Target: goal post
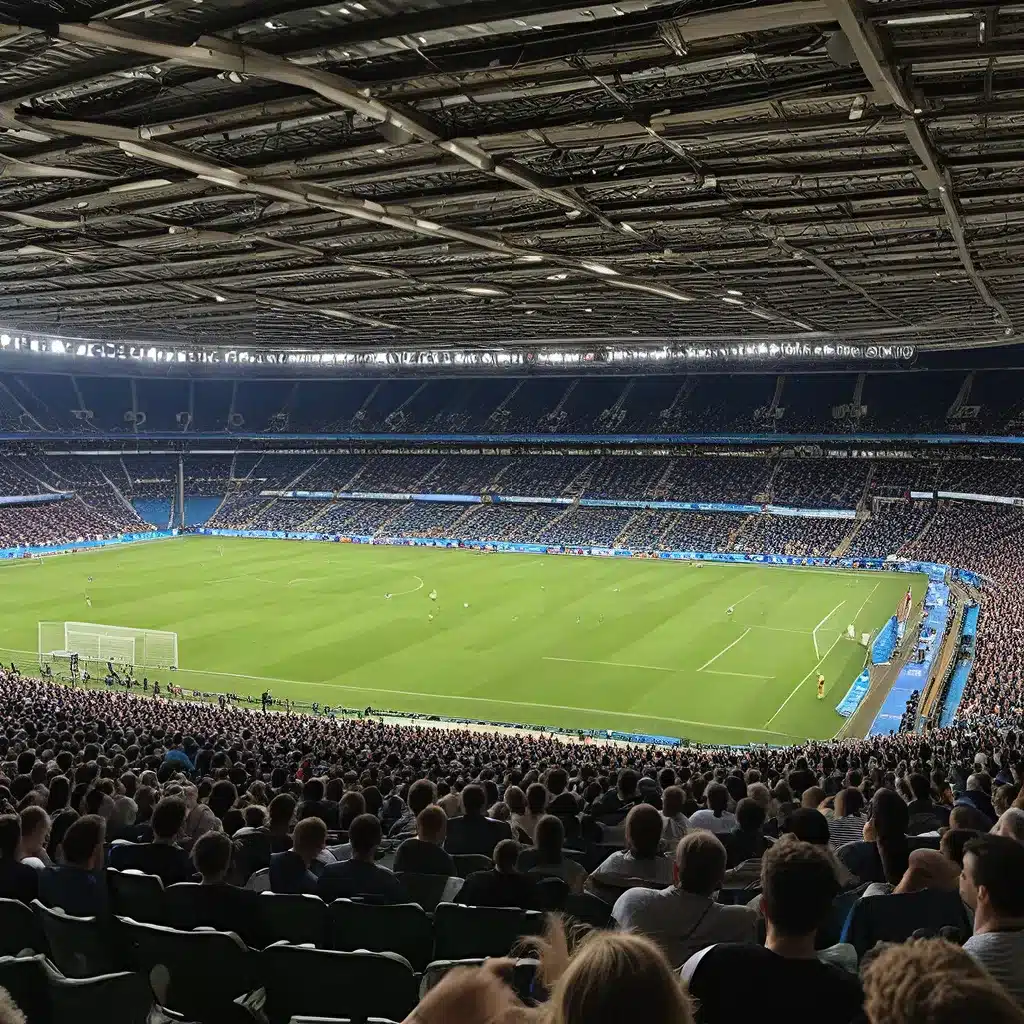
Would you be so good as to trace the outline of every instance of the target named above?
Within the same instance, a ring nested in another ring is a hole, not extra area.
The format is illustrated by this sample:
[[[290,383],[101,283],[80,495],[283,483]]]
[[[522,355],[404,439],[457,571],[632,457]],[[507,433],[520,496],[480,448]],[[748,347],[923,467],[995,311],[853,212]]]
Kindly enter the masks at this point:
[[[178,665],[177,636],[175,632],[81,622],[68,621],[64,622],[38,622],[38,651],[41,665],[72,653],[77,654],[82,661],[92,663],[112,663],[150,669],[176,669]]]

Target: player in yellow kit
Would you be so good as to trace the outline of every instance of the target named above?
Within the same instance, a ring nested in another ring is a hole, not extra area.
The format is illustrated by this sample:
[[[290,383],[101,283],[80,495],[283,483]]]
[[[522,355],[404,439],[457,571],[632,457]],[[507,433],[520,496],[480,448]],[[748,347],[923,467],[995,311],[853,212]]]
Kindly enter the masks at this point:
[[[817,699],[820,700],[824,699],[825,693],[825,679],[823,675],[819,674],[817,680]]]

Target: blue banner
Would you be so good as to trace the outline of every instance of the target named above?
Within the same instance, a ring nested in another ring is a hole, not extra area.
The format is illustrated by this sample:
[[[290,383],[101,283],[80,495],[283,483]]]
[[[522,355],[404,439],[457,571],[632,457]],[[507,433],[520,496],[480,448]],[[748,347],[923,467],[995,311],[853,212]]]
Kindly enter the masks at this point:
[[[118,535],[96,540],[86,540],[54,545],[46,545],[6,548],[0,549],[0,560],[27,558],[43,555],[66,553],[74,551],[93,549],[141,541],[148,541],[178,536],[179,529]]]
[[[873,642],[871,649],[871,662],[875,665],[889,663],[898,641],[898,620],[894,614],[881,629]]]
[[[856,712],[870,688],[870,672],[866,669],[859,674],[843,699],[836,707],[836,711],[844,717],[849,718]]]

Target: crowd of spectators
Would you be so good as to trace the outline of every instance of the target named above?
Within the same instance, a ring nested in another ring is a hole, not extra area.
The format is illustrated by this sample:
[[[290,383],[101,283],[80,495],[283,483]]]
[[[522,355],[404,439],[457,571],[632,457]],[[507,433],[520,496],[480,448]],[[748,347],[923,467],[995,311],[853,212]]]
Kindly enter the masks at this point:
[[[383,720],[297,715],[67,686],[0,671],[0,896],[105,921],[120,906],[110,869],[139,871],[160,878],[167,915],[187,904],[196,924],[234,931],[253,947],[266,944],[266,926],[253,901],[258,891],[383,904],[405,903],[431,877],[445,883],[445,897],[464,906],[559,910],[599,927],[580,943],[552,916],[542,936],[524,939],[538,954],[531,1010],[505,982],[504,962],[448,973],[426,992],[414,1014],[420,1020],[494,1021],[495,1006],[581,1024],[620,1020],[628,1009],[661,1022],[731,1023],[757,1015],[767,992],[802,1018],[877,1024],[932,1024],[940,1006],[971,1020],[1024,1021],[1024,900],[1019,882],[1024,863],[1024,740],[1017,728],[978,720],[947,730],[781,748],[713,749],[602,745],[552,736],[389,724]]]

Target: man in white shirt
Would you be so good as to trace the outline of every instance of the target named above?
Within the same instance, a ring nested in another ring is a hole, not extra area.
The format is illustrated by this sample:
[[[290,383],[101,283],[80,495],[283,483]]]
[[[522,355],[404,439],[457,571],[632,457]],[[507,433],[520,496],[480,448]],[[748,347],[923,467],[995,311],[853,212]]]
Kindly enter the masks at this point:
[[[721,886],[726,868],[727,854],[722,842],[711,833],[701,830],[691,832],[678,842],[674,864],[674,885],[665,889],[632,888],[623,893],[614,904],[612,916],[620,928],[637,932],[650,938],[661,946],[673,967],[679,967],[693,954],[709,945],[721,942],[756,942],[758,913],[745,906],[727,906],[714,903],[713,894]]]
[[[736,825],[735,815],[727,810],[729,795],[727,788],[722,783],[712,783],[707,788],[705,794],[707,809],[700,810],[690,816],[689,821],[690,827],[694,829],[704,829],[716,834],[729,833]]]

